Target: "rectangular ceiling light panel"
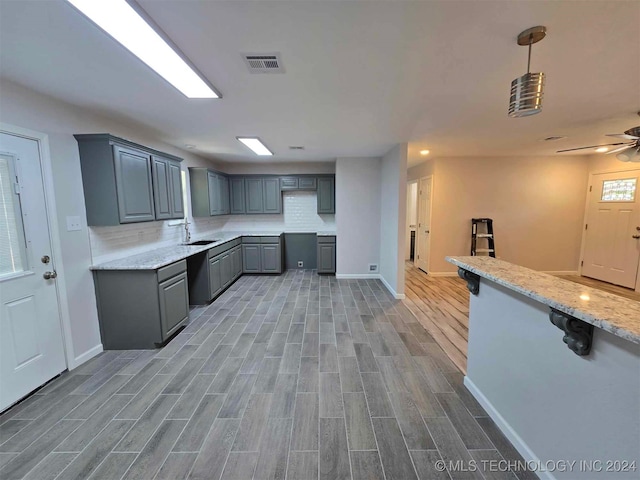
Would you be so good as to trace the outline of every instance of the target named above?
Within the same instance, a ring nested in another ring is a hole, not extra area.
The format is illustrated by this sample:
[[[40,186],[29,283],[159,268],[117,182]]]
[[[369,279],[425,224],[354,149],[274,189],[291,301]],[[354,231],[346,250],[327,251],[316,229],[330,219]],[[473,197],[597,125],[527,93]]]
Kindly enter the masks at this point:
[[[136,10],[124,0],[66,0],[176,88],[189,98],[219,98],[219,96],[185,61],[140,15]]]
[[[260,156],[272,156],[273,154],[261,141],[258,137],[237,137],[237,139],[245,145],[255,153]]]

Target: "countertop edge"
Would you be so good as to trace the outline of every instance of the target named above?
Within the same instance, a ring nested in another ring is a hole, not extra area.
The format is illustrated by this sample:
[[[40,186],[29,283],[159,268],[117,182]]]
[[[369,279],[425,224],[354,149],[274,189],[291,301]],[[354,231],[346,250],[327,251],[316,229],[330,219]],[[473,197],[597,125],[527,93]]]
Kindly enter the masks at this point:
[[[335,232],[326,231],[314,232],[296,232],[276,231],[268,232],[228,232],[226,237],[219,242],[216,242],[206,245],[197,246],[180,244],[155,248],[149,251],[149,253],[166,249],[177,248],[188,248],[189,252],[177,252],[173,256],[167,253],[166,258],[156,263],[146,263],[142,265],[116,265],[122,263],[128,259],[132,259],[148,253],[141,253],[132,255],[118,259],[91,265],[88,270],[95,271],[123,271],[132,270],[134,271],[155,270],[216,247],[245,236],[278,236],[289,233],[314,233],[318,236],[336,236]],[[224,235],[224,233],[217,234],[207,234],[202,238]],[[196,242],[198,237],[191,240]]]
[[[488,272],[482,269],[464,262],[453,257],[447,256],[445,260],[455,265],[496,283],[557,310],[572,316],[619,337],[640,345],[640,335],[636,334],[618,326],[613,324],[607,319],[599,318],[585,311],[566,305],[533,290],[529,290],[522,286],[511,282]],[[547,276],[548,274],[529,269],[536,274],[543,276]],[[559,282],[573,283],[567,280],[556,278]],[[596,290],[590,287],[584,286],[587,291]],[[512,265],[522,268],[527,268],[514,264]]]

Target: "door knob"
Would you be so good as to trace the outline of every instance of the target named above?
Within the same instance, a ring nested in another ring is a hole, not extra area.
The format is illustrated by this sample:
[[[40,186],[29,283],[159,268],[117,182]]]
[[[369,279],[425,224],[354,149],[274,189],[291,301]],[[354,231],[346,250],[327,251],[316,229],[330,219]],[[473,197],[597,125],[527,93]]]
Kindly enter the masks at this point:
[[[57,278],[57,273],[54,269],[54,271],[48,271],[43,274],[43,278],[46,280],[54,279]]]
[[[45,255],[41,257],[41,262],[44,264],[48,264],[50,261],[50,257],[47,255]]]
[[[640,235],[632,235],[632,238],[636,239],[640,239]]]

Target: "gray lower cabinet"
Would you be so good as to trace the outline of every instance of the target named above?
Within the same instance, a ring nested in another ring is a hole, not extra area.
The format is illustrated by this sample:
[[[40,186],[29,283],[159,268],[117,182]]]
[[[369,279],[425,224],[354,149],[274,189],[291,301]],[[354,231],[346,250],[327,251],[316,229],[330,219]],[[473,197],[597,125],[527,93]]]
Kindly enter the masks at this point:
[[[243,237],[242,246],[243,273],[282,273],[283,269],[282,240],[282,236],[267,236],[259,237]]]
[[[317,214],[331,214],[335,213],[335,176],[328,176],[326,177],[317,177]]]
[[[187,262],[183,260],[156,270],[94,270],[94,276],[102,341],[104,349],[146,349],[155,348],[166,342],[179,328],[187,323],[189,318],[189,290],[186,270]]]
[[[84,134],[75,136],[78,143],[88,226],[111,226],[129,223],[152,221],[158,219],[181,218],[184,214],[182,203],[182,186],[180,176],[180,158],[151,149],[108,134]]]
[[[317,242],[317,269],[318,273],[336,273],[336,236],[319,236]]]
[[[281,249],[279,244],[275,245],[261,245],[261,257],[262,273],[280,273],[282,269],[281,263],[282,265]]]
[[[260,249],[260,244],[243,244],[242,247],[243,273],[261,273],[262,269]]]
[[[200,217],[224,215],[230,213],[230,195],[229,180],[227,176],[205,168],[195,167],[189,168],[189,176],[191,188],[191,194],[192,212],[195,217]]]
[[[210,299],[215,298],[222,290],[223,286],[222,281],[220,256],[209,259],[209,283]]]
[[[154,155],[152,158],[152,168],[155,214],[155,219],[159,220],[174,219],[179,219],[184,217],[184,210],[182,194],[181,175],[180,164],[166,158]]]

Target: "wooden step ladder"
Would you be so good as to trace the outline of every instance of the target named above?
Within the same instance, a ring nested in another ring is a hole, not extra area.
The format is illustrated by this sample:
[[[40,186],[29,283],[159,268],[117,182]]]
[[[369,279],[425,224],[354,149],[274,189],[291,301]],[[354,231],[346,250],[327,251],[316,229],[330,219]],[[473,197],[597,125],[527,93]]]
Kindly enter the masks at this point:
[[[479,254],[487,254],[492,257],[496,258],[495,251],[495,247],[493,225],[493,220],[490,218],[472,218],[471,247],[471,256],[476,256]],[[488,248],[478,248],[477,241],[479,239],[487,239]],[[484,232],[479,232],[478,226],[484,224],[486,227]]]

